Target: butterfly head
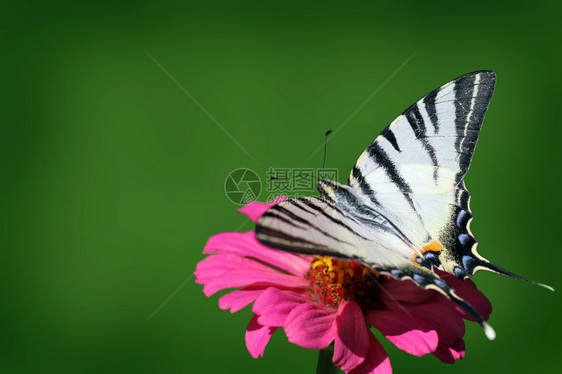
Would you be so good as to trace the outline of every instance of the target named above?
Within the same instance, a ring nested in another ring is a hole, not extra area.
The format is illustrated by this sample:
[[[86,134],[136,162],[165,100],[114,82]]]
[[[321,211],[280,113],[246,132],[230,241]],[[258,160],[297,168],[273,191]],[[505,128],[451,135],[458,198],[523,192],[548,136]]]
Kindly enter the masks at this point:
[[[336,191],[341,188],[341,184],[338,183],[328,179],[319,179],[316,186],[317,190],[321,195],[323,197],[331,200],[335,200]]]

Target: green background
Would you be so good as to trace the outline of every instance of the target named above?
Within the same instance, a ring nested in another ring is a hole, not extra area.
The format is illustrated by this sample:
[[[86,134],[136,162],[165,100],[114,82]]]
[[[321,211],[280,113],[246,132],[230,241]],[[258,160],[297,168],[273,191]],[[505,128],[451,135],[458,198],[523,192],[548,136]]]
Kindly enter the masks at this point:
[[[250,221],[239,215],[224,193],[224,179],[234,168],[249,167],[265,180],[268,167],[320,167],[321,152],[310,158],[327,129],[342,126],[329,141],[327,165],[339,169],[342,183],[359,154],[384,127],[419,97],[460,74],[482,69],[496,70],[498,83],[466,183],[472,193],[473,231],[479,239],[481,253],[516,273],[560,288],[560,139],[560,8],[557,1],[461,2],[410,1],[394,2],[271,2],[249,1],[229,2],[101,1],[95,2],[25,1],[14,4],[3,2],[1,15],[2,151],[2,244],[0,263],[0,371],[8,373],[187,372],[258,373],[312,373],[317,353],[288,343],[282,331],[277,332],[260,360],[251,359],[244,346],[244,331],[252,313],[247,309],[233,315],[217,307],[217,296],[207,299],[191,277],[207,238],[218,232],[253,229]],[[467,324],[467,358],[447,366],[431,356],[419,359],[385,344],[396,373],[553,372],[560,366],[561,303],[558,293],[487,273],[480,273],[473,279],[494,304],[491,321],[499,337],[490,343],[476,324]],[[235,138],[254,159],[246,155],[230,137]]]

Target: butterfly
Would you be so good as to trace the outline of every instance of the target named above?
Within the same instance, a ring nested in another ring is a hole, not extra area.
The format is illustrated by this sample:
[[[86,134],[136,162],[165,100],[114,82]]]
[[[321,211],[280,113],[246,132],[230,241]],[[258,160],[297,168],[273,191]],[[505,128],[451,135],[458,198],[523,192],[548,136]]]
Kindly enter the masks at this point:
[[[357,261],[379,273],[400,280],[410,279],[423,289],[433,289],[445,295],[474,318],[483,328],[490,341],[495,338],[495,331],[470,304],[456,294],[453,288],[440,278],[435,268],[465,280],[481,269],[534,283],[552,289],[548,286],[520,277],[492,263],[477,252],[478,243],[470,229],[470,223],[473,218],[469,205],[470,195],[464,183],[464,177],[469,168],[484,118],[495,88],[496,76],[493,71],[477,71],[459,77],[432,91],[407,109],[382,131],[360,156],[352,169],[347,183],[343,184],[327,179],[319,179],[317,189],[322,196],[290,199],[273,206],[257,221],[255,232],[258,240],[269,247],[305,254],[328,256]]]

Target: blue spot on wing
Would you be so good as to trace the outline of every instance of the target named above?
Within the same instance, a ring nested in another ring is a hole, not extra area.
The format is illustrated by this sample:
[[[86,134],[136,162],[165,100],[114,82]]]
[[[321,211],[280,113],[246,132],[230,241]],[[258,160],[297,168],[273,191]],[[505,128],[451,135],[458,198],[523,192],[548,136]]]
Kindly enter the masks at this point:
[[[455,266],[453,270],[455,276],[459,278],[464,278],[466,275],[466,271],[463,269],[457,266]]]
[[[423,276],[419,274],[414,274],[413,276],[413,280],[418,283],[421,284],[427,283],[426,282],[426,278]]]
[[[474,262],[474,258],[473,257],[469,255],[466,255],[462,257],[462,263],[464,268],[467,269],[467,270],[472,268],[471,265],[472,262]]]
[[[399,278],[403,276],[404,274],[404,272],[402,270],[398,269],[393,269],[392,271],[391,269],[391,274],[396,277]]]
[[[470,236],[468,234],[464,233],[463,233],[458,236],[459,243],[460,242],[463,246],[466,245],[470,240]]]
[[[470,213],[465,210],[459,210],[459,212],[456,219],[456,226],[460,228],[464,228],[467,225],[468,221],[471,217]]]

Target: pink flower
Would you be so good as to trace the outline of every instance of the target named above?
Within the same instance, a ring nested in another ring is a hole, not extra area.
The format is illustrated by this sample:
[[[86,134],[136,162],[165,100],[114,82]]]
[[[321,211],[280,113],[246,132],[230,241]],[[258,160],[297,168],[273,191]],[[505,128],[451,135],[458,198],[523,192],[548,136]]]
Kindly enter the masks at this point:
[[[262,356],[271,336],[281,326],[290,342],[309,349],[322,349],[334,343],[333,363],[348,373],[392,373],[388,355],[369,329],[369,323],[397,347],[413,355],[422,356],[431,353],[444,362],[451,363],[465,355],[464,336],[465,330],[464,319],[473,319],[441,294],[435,291],[422,289],[410,281],[398,281],[378,274],[356,262],[338,260],[325,257],[302,256],[266,247],[257,240],[253,231],[241,233],[237,232],[223,233],[212,236],[205,246],[204,253],[211,254],[196,266],[197,283],[204,285],[203,291],[208,297],[223,289],[239,288],[219,298],[219,307],[233,313],[253,303],[252,310],[255,314],[248,325],[246,333],[246,345],[253,358]],[[491,312],[491,304],[470,280],[461,280],[448,274],[440,276],[455,289],[457,294],[473,305],[486,320]],[[251,203],[239,210],[255,221],[274,204]]]

